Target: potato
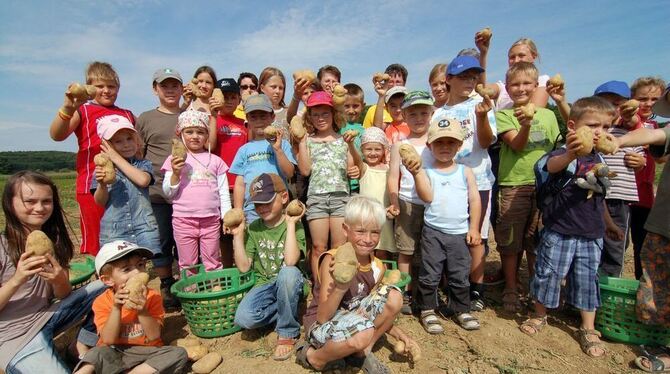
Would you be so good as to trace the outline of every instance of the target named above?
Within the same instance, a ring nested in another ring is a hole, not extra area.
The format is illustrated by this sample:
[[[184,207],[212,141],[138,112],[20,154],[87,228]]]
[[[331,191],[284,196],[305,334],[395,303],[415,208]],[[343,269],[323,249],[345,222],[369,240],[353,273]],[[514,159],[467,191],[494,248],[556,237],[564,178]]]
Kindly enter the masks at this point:
[[[264,130],[264,135],[266,140],[270,142],[275,142],[277,138],[277,130],[278,129],[273,126],[267,126]]]
[[[172,341],[170,345],[184,348],[189,347],[201,345],[200,339],[192,337],[188,337],[186,338],[182,338]]]
[[[477,84],[475,88],[475,90],[479,95],[483,97],[488,96],[489,98],[493,96],[495,92],[493,89],[485,87],[483,84]]]
[[[477,32],[476,35],[482,38],[487,41],[491,39],[492,35],[492,31],[490,27],[486,27]]]
[[[228,211],[224,214],[223,221],[223,226],[229,229],[232,229],[240,225],[244,220],[244,213],[242,209],[238,208],[233,208]]]
[[[422,359],[422,355],[420,347],[417,342],[412,340],[408,348],[406,349],[409,351],[409,355],[412,361],[416,363]]]
[[[82,85],[78,83],[74,83],[69,89],[72,96],[78,99],[83,100],[90,100],[94,98],[97,92],[97,87],[90,85]]]
[[[304,204],[300,201],[296,199],[294,200],[293,200],[287,205],[286,209],[286,213],[287,215],[296,217],[302,215],[305,210],[305,208]]]
[[[602,134],[598,139],[596,142],[595,147],[597,151],[602,153],[605,154],[613,154],[617,147],[617,145],[604,134]]]
[[[143,287],[146,286],[149,280],[149,273],[141,272],[129,278],[125,285],[125,289],[129,291],[128,298],[124,306],[128,309],[140,309],[139,305],[138,305],[133,301],[143,297]]]
[[[191,91],[195,97],[202,97],[204,96],[198,85],[199,82],[198,79],[194,78],[187,84],[191,87]]]
[[[401,160],[404,166],[411,161],[418,161],[420,167],[422,164],[421,158],[412,145],[408,144],[402,144],[399,148],[399,153]]]
[[[345,89],[341,84],[337,84],[333,89],[333,96],[339,96],[344,97],[347,93],[346,87]]]
[[[226,102],[225,101],[223,93],[221,89],[220,88],[216,88],[213,90],[212,97],[213,97],[217,99],[222,103]]]
[[[638,109],[640,104],[639,101],[635,100],[636,99],[632,99],[625,102],[619,106],[621,112],[631,113],[628,115],[632,117],[632,112],[633,113]]]
[[[394,349],[395,353],[403,355],[405,354],[405,350],[406,346],[403,340],[398,339],[394,345]]]
[[[300,70],[293,73],[293,76],[294,80],[303,79],[310,82],[311,83],[315,81],[316,79],[316,75],[313,71],[306,69],[304,70]]]
[[[194,346],[182,347],[186,350],[187,354],[189,360],[194,362],[199,360],[208,354],[208,349],[205,345],[199,344],[201,345]]]
[[[103,153],[98,153],[94,158],[94,165],[102,167],[104,174],[102,181],[103,183],[108,185],[114,183],[116,175],[114,165],[109,156]]]
[[[398,269],[394,269],[392,270],[388,270],[385,275],[382,281],[385,284],[393,285],[397,283],[401,280],[401,273]]]
[[[171,154],[173,158],[179,158],[186,159],[187,151],[186,147],[185,146],[180,139],[173,139],[172,142],[172,150]]]
[[[532,118],[533,118],[536,112],[537,111],[535,105],[530,102],[520,108],[522,113],[525,117]]]
[[[565,83],[563,79],[560,74],[556,74],[547,81],[547,86],[551,86],[560,87],[564,86]]]
[[[304,126],[303,119],[301,116],[296,115],[292,119],[289,126],[289,131],[294,138],[298,140],[299,140],[303,139],[306,134],[306,131]]]
[[[355,130],[347,130],[349,131],[345,131],[344,136],[355,137],[357,137],[359,135],[359,131]]]
[[[54,255],[54,250],[53,243],[43,231],[37,230],[33,230],[27,237],[25,247],[25,252],[30,254],[30,256],[43,256],[47,254]]]
[[[582,148],[576,152],[577,156],[584,156],[589,154],[592,152],[594,144],[593,139],[593,133],[591,129],[587,126],[583,126],[576,130],[577,141],[582,145]]]
[[[338,248],[334,258],[333,278],[340,284],[345,284],[350,282],[357,272],[358,268],[358,262],[354,247],[348,242]]]
[[[373,80],[376,84],[376,82],[381,82],[390,80],[390,74],[378,72],[373,75]]]
[[[211,352],[206,355],[193,364],[191,368],[192,372],[198,374],[207,374],[212,372],[222,361],[222,357],[219,353],[215,352]]]

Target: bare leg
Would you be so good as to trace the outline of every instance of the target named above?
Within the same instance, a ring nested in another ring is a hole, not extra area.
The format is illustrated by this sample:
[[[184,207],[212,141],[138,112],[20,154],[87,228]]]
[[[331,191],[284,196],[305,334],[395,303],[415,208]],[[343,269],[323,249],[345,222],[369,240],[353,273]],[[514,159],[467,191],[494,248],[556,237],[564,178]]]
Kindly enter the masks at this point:
[[[308,362],[316,369],[320,370],[329,362],[346,357],[352,354],[363,351],[370,345],[370,341],[373,337],[374,331],[376,329],[368,329],[361,332],[357,333],[351,338],[341,342],[334,342],[330,339],[322,348],[316,349],[308,346],[306,354]]]
[[[580,310],[580,313],[582,321],[580,328],[586,330],[594,330],[595,328],[594,323],[596,314],[595,311],[586,311]],[[589,348],[589,355],[595,357],[600,357],[605,354],[605,350],[600,346],[593,346]],[[590,342],[600,342],[600,339],[595,335],[589,335],[586,339]]]
[[[390,330],[398,313],[399,313],[403,303],[402,296],[399,292],[393,289],[389,293],[385,307],[381,314],[379,314],[373,322],[375,326],[373,336],[371,342],[365,350],[366,354],[370,353],[376,341],[388,331]]]
[[[331,240],[331,244],[330,248],[336,248],[345,243],[346,239],[345,235],[343,234],[342,225],[344,222],[344,217],[330,217],[329,220],[329,224]]]
[[[471,282],[480,284],[484,282],[485,259],[485,247],[482,243],[481,245],[473,246],[469,248],[472,260],[471,263],[470,278]]]
[[[135,367],[129,371],[128,370],[128,374],[153,374],[157,372],[155,371],[157,370],[145,363],[144,363]]]
[[[312,238],[312,250],[310,256],[310,263],[313,278],[316,279],[316,274],[318,271],[318,260],[321,254],[327,251],[329,227],[329,218],[321,218],[319,219],[315,219],[308,222]]]
[[[398,255],[398,269],[402,272],[408,273],[408,274],[412,275],[411,273],[411,269],[412,255],[407,255],[400,253]],[[407,285],[406,289],[408,292],[411,288],[411,283]]]
[[[501,258],[503,271],[505,278],[505,289],[517,290],[517,263],[519,256],[515,253],[501,253]]]

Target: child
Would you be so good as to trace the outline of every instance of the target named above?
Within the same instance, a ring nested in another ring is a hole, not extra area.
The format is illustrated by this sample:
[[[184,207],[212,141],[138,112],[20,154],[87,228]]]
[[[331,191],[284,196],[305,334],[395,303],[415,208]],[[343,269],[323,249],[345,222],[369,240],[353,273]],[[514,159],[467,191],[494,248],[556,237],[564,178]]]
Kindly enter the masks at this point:
[[[537,250],[537,260],[535,266],[535,273],[531,281],[530,292],[534,302],[534,314],[520,325],[521,331],[529,335],[534,335],[540,332],[547,323],[547,308],[555,308],[559,306],[561,283],[566,278],[566,302],[580,310],[581,324],[577,332],[580,345],[584,353],[591,357],[602,357],[606,352],[599,338],[600,333],[594,329],[595,312],[600,303],[597,268],[600,262],[603,238],[606,229],[604,195],[591,190],[583,189],[575,182],[575,177],[582,177],[600,161],[595,151],[585,156],[578,157],[577,152],[584,146],[577,137],[575,131],[582,127],[588,126],[594,131],[594,143],[601,136],[613,137],[607,131],[615,116],[615,108],[602,98],[590,97],[577,100],[572,106],[568,123],[567,147],[550,152],[546,167],[552,178],[565,177],[570,163],[576,163],[575,172],[570,182],[556,193],[551,201],[543,207],[542,220],[544,226]]]
[[[402,144],[410,144],[420,156],[424,167],[430,167],[433,159],[430,150],[426,148],[427,134],[433,109],[434,102],[428,93],[424,91],[411,91],[402,102],[403,114],[407,119],[410,132],[408,138],[392,145],[387,185],[391,205],[387,210],[389,216],[395,217],[395,238],[398,257],[398,267],[401,272],[407,272],[411,274],[410,264],[415,253],[420,256],[419,238],[422,230],[424,212],[424,203],[418,196],[415,189],[413,175],[400,163],[399,149]],[[411,285],[407,286],[403,300],[402,314],[411,314]]]
[[[142,152],[145,158],[151,161],[155,183],[149,186],[149,193],[152,208],[158,227],[160,251],[152,260],[154,270],[160,279],[160,289],[164,307],[168,309],[179,307],[179,300],[171,294],[170,288],[175,281],[172,272],[172,266],[175,248],[172,226],[173,209],[162,189],[163,175],[161,168],[165,160],[171,153],[172,140],[175,136],[175,130],[180,112],[180,100],[183,90],[182,77],[176,70],[169,68],[157,69],[153,76],[153,92],[158,97],[159,107],[143,113],[138,117],[136,128],[142,139],[144,145]]]
[[[354,248],[359,265],[357,273],[348,284],[340,284],[335,281],[332,274],[333,262],[337,249],[333,249],[321,255],[313,293],[314,297],[306,311],[303,322],[305,329],[305,343],[298,346],[295,360],[305,368],[321,371],[343,366],[342,358],[346,357],[349,365],[362,367],[365,373],[390,373],[389,368],[377,359],[372,352],[372,348],[378,339],[386,332],[409,345],[416,344],[393,323],[401,307],[401,295],[396,286],[381,283],[385,268],[382,262],[374,256],[374,249],[377,244],[383,223],[386,219],[384,208],[379,202],[369,197],[355,196],[346,204],[344,221],[342,228],[348,241]]]
[[[359,182],[360,186],[360,195],[369,197],[375,199],[381,203],[386,207],[390,206],[387,181],[389,168],[385,161],[388,153],[389,145],[385,135],[382,130],[376,127],[369,127],[362,133],[360,151],[364,157],[362,159],[358,150],[353,149],[355,142],[348,142],[354,163],[358,168],[360,172]],[[375,255],[381,259],[386,259],[389,253],[396,253],[396,248],[393,227],[392,214],[383,224],[378,245],[377,244]]]
[[[221,219],[231,207],[226,175],[227,165],[217,156],[205,149],[208,136],[208,123],[210,115],[196,110],[188,110],[179,115],[176,132],[187,149],[187,154],[185,158],[169,155],[161,168],[164,173],[163,190],[165,194],[173,202],[173,232],[178,251],[180,269],[197,264],[200,257],[207,271],[222,269],[221,255],[219,243]]]
[[[116,115],[109,115],[100,120],[98,124],[98,134],[102,140],[101,153],[107,155],[115,167],[115,180],[110,185],[104,184],[105,172],[101,166],[96,166],[91,189],[96,203],[106,208],[101,223],[100,246],[108,242],[130,238],[141,246],[148,248],[154,253],[159,252],[160,243],[156,220],[153,214],[149,198],[148,186],[154,182],[151,161],[142,159],[139,135],[130,122],[124,117]]]
[[[72,83],[65,92],[63,104],[50,126],[50,136],[56,141],[63,141],[75,132],[79,146],[76,161],[77,178],[76,185],[77,201],[79,205],[82,240],[80,250],[82,254],[95,255],[99,248],[99,225],[105,209],[96,204],[90,190],[95,165],[92,158],[100,152],[100,141],[96,129],[98,121],[103,117],[114,114],[126,117],[133,124],[135,120],[134,115],[129,110],[118,108],[115,104],[120,86],[119,78],[112,66],[108,63],[95,61],[88,65],[86,72],[86,84],[95,86],[97,90],[93,100],[87,102],[73,96],[71,92]]]
[[[478,245],[480,240],[479,220],[481,213],[481,203],[474,175],[471,169],[453,161],[463,143],[464,135],[459,122],[444,115],[432,119],[427,139],[427,145],[434,159],[430,168],[422,169],[420,165],[408,163],[404,165],[413,175],[418,196],[426,203],[423,228],[421,236],[421,265],[418,276],[417,305],[420,312],[421,324],[429,334],[439,334],[445,332],[435,314],[435,310],[438,306],[438,287],[444,270],[446,269],[448,282],[448,305],[440,312],[445,317],[455,315],[460,326],[467,330],[475,330],[480,328],[478,320],[470,314],[470,298],[469,277],[471,262],[468,246]]]
[[[249,225],[247,231],[244,224],[232,230],[234,237],[234,254],[236,267],[243,273],[253,269],[256,274],[256,284],[242,299],[235,315],[235,324],[246,329],[260,328],[276,322],[275,329],[278,335],[277,345],[272,358],[278,361],[289,359],[300,332],[300,323],[298,317],[298,306],[303,286],[303,277],[297,265],[301,255],[305,253],[305,236],[300,220],[302,216],[290,216],[283,214],[283,209],[288,200],[288,194],[284,182],[279,175],[262,173],[251,184],[251,199],[260,218]]]
[[[104,290],[104,285],[97,280],[73,292],[69,280],[69,264],[73,254],[73,246],[68,234],[65,217],[56,186],[49,178],[42,174],[30,171],[21,171],[9,177],[5,185],[2,199],[3,210],[6,223],[0,238],[0,332],[0,368],[8,373],[32,373],[45,372],[47,367],[50,373],[71,373],[59,357],[53,343],[54,336],[81,320],[90,311],[94,298]],[[42,230],[54,244],[54,253],[41,256],[33,256],[25,251],[26,237],[35,230]],[[96,333],[81,329],[77,340],[93,347],[97,342]]]
[[[471,168],[475,176],[480,195],[482,207],[480,219],[480,228],[482,243],[469,247],[472,259],[472,268],[470,276],[471,296],[475,310],[481,310],[484,306],[483,301],[484,283],[485,247],[488,237],[490,218],[490,193],[495,179],[492,172],[491,163],[487,148],[496,141],[496,126],[495,117],[492,110],[493,104],[490,98],[483,98],[478,95],[471,96],[479,77],[484,71],[477,59],[471,56],[458,56],[448,64],[446,82],[449,89],[449,99],[443,108],[437,110],[434,115],[435,118],[444,114],[446,118],[455,118],[460,122],[464,132],[464,142],[460,149],[455,161]]]
[[[389,113],[392,120],[391,122],[382,122],[383,118],[381,114],[375,116],[374,126],[383,129],[391,146],[401,140],[405,139],[409,135],[410,130],[403,116],[402,104],[404,99],[408,92],[404,86],[395,86],[388,89],[388,83],[380,82],[375,82],[375,89],[379,96],[378,105],[385,104],[385,110]]]
[[[124,286],[130,278],[146,271],[147,258],[152,257],[152,252],[148,249],[126,241],[119,240],[104,244],[95,260],[96,273],[108,288],[104,293],[97,297],[93,303],[95,321],[100,337],[99,346],[87,352],[75,369],[74,373],[81,374],[129,372],[134,373],[182,373],[188,360],[185,348],[173,346],[162,346],[161,333],[165,313],[160,295],[155,290],[144,287],[139,298],[131,299],[128,290]]]
[[[364,93],[361,87],[353,83],[343,85],[347,92],[344,104],[344,114],[346,122],[345,126],[339,130],[339,134],[343,135],[348,131],[356,131],[357,133],[353,140],[354,151],[360,155],[361,149],[361,137],[364,131],[364,127],[359,122],[361,114],[365,106]],[[350,190],[352,194],[359,192],[359,179],[353,178],[349,180],[350,186]],[[361,174],[359,178],[363,175]]]
[[[321,254],[325,252],[330,235],[330,247],[336,247],[344,243],[345,238],[340,229],[344,214],[344,207],[349,197],[349,182],[347,178],[347,169],[353,165],[353,161],[348,151],[348,146],[337,132],[344,122],[342,114],[333,107],[332,96],[324,91],[318,91],[309,96],[305,118],[305,125],[310,135],[304,137],[299,143],[298,166],[302,175],[310,177],[307,195],[307,218],[313,246],[310,258],[311,268],[315,279],[318,266],[317,261]]]
[[[435,103],[434,105],[436,109],[440,108],[446,104],[448,97],[449,92],[448,92],[446,84],[446,71],[447,65],[442,63],[435,65],[431,70],[428,81],[431,88],[431,92]]]
[[[288,129],[287,110],[284,102],[286,82],[285,77],[281,70],[274,67],[266,67],[261,73],[259,79],[259,93],[265,94],[271,101],[274,114],[274,120],[272,124],[275,127],[282,130],[284,134],[288,134]]]
[[[250,140],[238,150],[230,169],[230,173],[236,175],[235,180],[233,204],[235,208],[243,208],[247,222],[252,223],[259,217],[250,199],[250,186],[252,181],[262,173],[274,173],[280,175],[285,181],[294,175],[296,161],[292,154],[290,145],[286,140],[286,133],[280,131],[273,142],[268,142],[264,136],[264,129],[272,124],[275,117],[272,105],[268,97],[264,94],[249,96],[244,105],[248,126]]]
[[[520,311],[521,306],[517,282],[518,276],[518,261],[525,251],[528,263],[529,275],[532,279],[535,256],[536,234],[539,221],[539,211],[536,205],[534,165],[545,153],[552,150],[559,134],[557,119],[552,111],[539,107],[532,117],[524,114],[521,107],[529,103],[537,87],[538,71],[531,62],[519,62],[510,66],[506,74],[506,90],[514,104],[512,108],[500,110],[495,115],[498,133],[503,142],[500,152],[500,162],[498,180],[500,187],[498,197],[499,207],[495,232],[497,248],[501,255],[502,267],[506,282],[503,292],[503,305],[506,310],[512,312]]]
[[[407,81],[408,73],[407,69],[401,64],[394,63],[390,65],[385,69],[384,73],[389,75],[391,77],[387,83],[387,89],[390,89],[396,86],[405,86]],[[363,121],[363,126],[366,128],[370,127],[374,125],[378,105],[374,104],[368,108]],[[385,108],[382,113],[382,123],[391,123],[393,120],[388,112]],[[377,84],[373,81],[373,85]]]
[[[195,110],[207,113],[210,113],[210,101],[217,79],[214,69],[208,66],[200,66],[194,73],[193,78],[198,81],[196,85],[198,93],[197,96],[192,90],[191,85],[185,85],[183,94],[184,98],[183,110]]]

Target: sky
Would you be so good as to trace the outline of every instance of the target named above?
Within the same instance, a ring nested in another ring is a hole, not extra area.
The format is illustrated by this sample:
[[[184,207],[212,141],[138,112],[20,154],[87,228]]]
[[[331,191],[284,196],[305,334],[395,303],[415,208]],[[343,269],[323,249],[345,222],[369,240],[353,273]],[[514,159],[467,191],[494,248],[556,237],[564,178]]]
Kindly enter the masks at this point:
[[[7,0],[0,5],[0,151],[35,150],[77,151],[75,135],[63,142],[50,140],[48,128],[63,100],[63,93],[70,82],[83,82],[85,65],[94,60],[110,62],[118,72],[122,84],[116,105],[131,110],[137,115],[158,105],[151,88],[151,76],[156,69],[170,67],[179,71],[187,80],[199,65],[211,65],[220,77],[237,77],[242,70],[258,74],[265,66],[277,66],[288,77],[287,98],[291,93],[293,71],[308,68],[315,71],[325,64],[336,65],[343,72],[342,83],[357,83],[364,88],[368,104],[376,101],[370,77],[391,63],[402,63],[409,71],[407,88],[429,90],[428,75],[434,64],[449,62],[461,48],[474,47],[474,33],[487,25],[493,29],[487,75],[489,81],[505,79],[507,49],[519,37],[530,37],[536,42],[541,56],[537,64],[542,74],[560,73],[565,79],[569,101],[590,95],[598,84],[615,79],[630,83],[638,77],[651,75],[670,80],[669,2],[665,0],[623,1],[547,1],[543,0],[495,1],[471,0],[461,2],[396,0],[379,1],[351,0],[307,2],[301,1],[159,1],[122,0],[92,1],[53,1]]]

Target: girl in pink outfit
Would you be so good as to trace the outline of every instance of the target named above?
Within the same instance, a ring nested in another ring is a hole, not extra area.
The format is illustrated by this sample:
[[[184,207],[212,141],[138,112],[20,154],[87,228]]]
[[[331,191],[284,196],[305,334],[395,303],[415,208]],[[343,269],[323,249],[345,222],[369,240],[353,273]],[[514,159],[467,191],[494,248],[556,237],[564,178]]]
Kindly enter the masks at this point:
[[[207,271],[222,269],[222,264],[219,243],[221,219],[231,206],[226,173],[228,167],[222,159],[215,155],[207,148],[209,114],[194,110],[188,110],[179,115],[176,133],[187,149],[185,158],[169,156],[161,167],[164,172],[163,191],[173,204],[173,222],[174,238],[177,245],[180,269],[197,264],[199,256]]]

